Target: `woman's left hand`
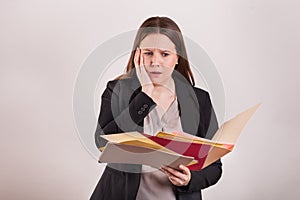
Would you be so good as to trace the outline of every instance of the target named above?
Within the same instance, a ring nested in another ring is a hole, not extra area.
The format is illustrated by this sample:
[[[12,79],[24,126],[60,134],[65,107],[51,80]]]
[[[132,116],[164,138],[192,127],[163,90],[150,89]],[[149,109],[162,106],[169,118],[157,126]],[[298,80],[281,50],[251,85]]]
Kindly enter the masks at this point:
[[[182,172],[166,166],[163,166],[161,169],[161,171],[165,173],[168,177],[172,184],[176,185],[177,186],[184,186],[188,185],[189,182],[191,178],[191,173],[189,169],[185,166],[184,165],[180,165],[179,167],[182,171]]]

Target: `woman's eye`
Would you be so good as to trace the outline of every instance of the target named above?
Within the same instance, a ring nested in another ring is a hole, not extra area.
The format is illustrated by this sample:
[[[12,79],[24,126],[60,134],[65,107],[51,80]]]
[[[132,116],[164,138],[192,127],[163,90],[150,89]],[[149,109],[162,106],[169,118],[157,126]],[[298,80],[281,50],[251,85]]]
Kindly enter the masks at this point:
[[[143,54],[148,55],[152,55],[152,52],[146,52]]]
[[[162,53],[163,57],[165,57],[169,55],[168,53]]]

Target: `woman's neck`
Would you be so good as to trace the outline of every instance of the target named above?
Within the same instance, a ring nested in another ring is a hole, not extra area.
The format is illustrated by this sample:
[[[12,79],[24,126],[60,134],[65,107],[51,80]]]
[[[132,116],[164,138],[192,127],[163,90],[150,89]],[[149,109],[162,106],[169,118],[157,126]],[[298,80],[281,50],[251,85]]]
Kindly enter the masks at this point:
[[[160,84],[156,84],[154,83],[153,85],[156,90],[159,90],[163,92],[167,90],[168,91],[173,94],[175,94],[175,84],[173,78],[169,78],[171,79],[167,79],[169,80],[165,82],[167,83]]]

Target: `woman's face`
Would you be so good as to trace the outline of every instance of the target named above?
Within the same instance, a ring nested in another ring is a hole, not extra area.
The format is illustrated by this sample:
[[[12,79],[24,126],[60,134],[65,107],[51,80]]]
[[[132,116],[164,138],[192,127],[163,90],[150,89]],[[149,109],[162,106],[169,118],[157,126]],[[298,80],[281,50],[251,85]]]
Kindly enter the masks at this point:
[[[162,85],[167,83],[170,79],[173,71],[178,60],[178,55],[177,57],[176,51],[175,44],[165,35],[157,33],[158,34],[151,34],[147,36],[141,41],[140,46],[145,68],[150,78],[154,84]]]

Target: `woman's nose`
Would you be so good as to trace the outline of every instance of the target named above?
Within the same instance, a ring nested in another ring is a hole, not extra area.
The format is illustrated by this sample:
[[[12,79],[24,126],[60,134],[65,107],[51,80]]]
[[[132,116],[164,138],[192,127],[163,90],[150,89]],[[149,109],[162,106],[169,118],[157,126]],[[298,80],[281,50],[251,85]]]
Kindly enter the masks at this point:
[[[158,56],[154,54],[151,59],[151,66],[159,66],[160,64],[159,65],[159,60]]]

